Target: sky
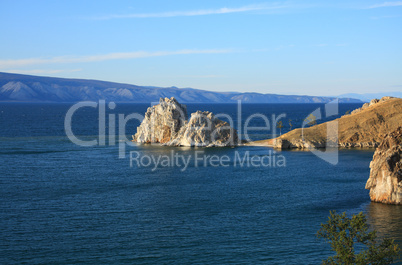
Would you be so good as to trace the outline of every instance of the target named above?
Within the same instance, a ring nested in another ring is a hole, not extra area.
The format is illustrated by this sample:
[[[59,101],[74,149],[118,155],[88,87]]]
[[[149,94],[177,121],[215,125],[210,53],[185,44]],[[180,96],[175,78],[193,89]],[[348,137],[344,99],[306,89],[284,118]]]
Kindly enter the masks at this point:
[[[214,91],[232,91],[303,95],[334,96],[347,93],[374,93],[384,91],[402,91],[402,1],[360,0],[316,1],[243,1],[237,0],[225,1],[211,0],[193,1],[103,1],[46,1],[0,0],[0,72],[7,72],[58,77],[93,79],[148,86],[192,88]]]

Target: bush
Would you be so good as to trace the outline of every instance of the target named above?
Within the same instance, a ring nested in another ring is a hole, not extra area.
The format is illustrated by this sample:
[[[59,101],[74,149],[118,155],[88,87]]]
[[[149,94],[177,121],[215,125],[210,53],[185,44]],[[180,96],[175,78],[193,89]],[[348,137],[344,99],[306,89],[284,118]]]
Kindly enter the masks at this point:
[[[377,240],[376,231],[369,231],[365,215],[361,212],[357,215],[353,215],[352,218],[347,218],[346,213],[338,214],[335,211],[330,213],[327,223],[321,224],[321,228],[317,233],[318,238],[323,238],[330,243],[332,250],[336,252],[336,255],[330,257],[322,263],[324,264],[391,264],[395,258],[399,256],[399,246],[391,239],[386,238],[381,241]],[[356,253],[356,248],[360,250],[360,252]]]

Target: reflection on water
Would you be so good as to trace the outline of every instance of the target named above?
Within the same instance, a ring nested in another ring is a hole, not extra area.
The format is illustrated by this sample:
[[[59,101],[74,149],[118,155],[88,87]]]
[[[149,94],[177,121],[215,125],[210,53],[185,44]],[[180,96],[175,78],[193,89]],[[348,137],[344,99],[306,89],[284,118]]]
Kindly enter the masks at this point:
[[[402,206],[396,205],[390,205],[379,203],[371,202],[367,207],[367,217],[370,224],[371,228],[377,230],[379,237],[386,237],[393,238],[402,248],[402,222],[400,222],[402,214]],[[399,259],[397,264],[402,264],[402,255]]]

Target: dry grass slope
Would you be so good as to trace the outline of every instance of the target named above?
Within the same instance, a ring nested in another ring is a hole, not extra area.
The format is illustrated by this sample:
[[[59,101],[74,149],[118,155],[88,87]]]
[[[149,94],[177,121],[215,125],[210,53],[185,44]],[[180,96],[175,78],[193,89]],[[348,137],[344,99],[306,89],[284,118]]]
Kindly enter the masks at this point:
[[[331,125],[338,123],[338,144],[342,147],[376,147],[381,141],[385,135],[395,130],[402,125],[402,98],[390,98],[371,105],[361,110],[348,115],[343,116],[335,120],[310,127],[303,130],[304,142],[308,142],[317,147],[324,145],[327,141],[332,139],[327,139],[327,128],[331,128]],[[271,139],[253,142],[249,145],[262,145],[278,147],[278,139],[284,140],[291,143],[290,148],[296,148],[300,146],[297,143],[303,142],[302,129],[299,128],[291,131],[275,139]]]

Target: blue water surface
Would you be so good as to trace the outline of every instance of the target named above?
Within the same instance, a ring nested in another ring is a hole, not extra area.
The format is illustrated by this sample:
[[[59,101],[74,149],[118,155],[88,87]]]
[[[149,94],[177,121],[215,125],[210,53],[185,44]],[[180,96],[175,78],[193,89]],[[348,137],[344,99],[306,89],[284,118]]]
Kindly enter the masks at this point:
[[[369,165],[374,150],[341,150],[338,165],[331,165],[310,152],[292,151],[278,152],[266,147],[210,148],[178,148],[149,145],[126,146],[125,158],[119,158],[118,145],[84,147],[73,144],[64,134],[64,118],[70,104],[2,104],[0,106],[0,264],[264,264],[318,264],[332,253],[327,243],[316,238],[315,234],[332,210],[354,214],[363,210],[373,228],[378,230],[380,236],[391,236],[402,242],[401,207],[371,203],[365,185],[369,175]],[[286,121],[291,119],[300,126],[304,115],[323,105],[243,105],[241,125],[251,113],[263,113],[267,115],[286,113],[284,132],[290,129]],[[97,139],[98,127],[97,109],[86,108],[78,111],[74,117],[73,130],[83,140]],[[176,164],[172,166],[146,167],[130,160],[130,151],[143,157],[168,157],[172,154],[191,158],[187,169]],[[237,115],[236,105],[194,105],[188,105],[189,113],[198,109]],[[107,114],[145,112],[148,105],[121,104]],[[203,165],[203,161],[195,157],[229,157],[228,166]],[[271,158],[271,164],[263,166],[248,166],[253,158]],[[124,134],[134,134],[139,122],[128,123]],[[264,139],[273,132],[256,130],[253,139]],[[341,105],[343,113],[355,106]],[[255,121],[255,125],[261,125],[261,121]],[[235,126],[239,118],[234,117]],[[238,163],[239,156],[244,164]]]

